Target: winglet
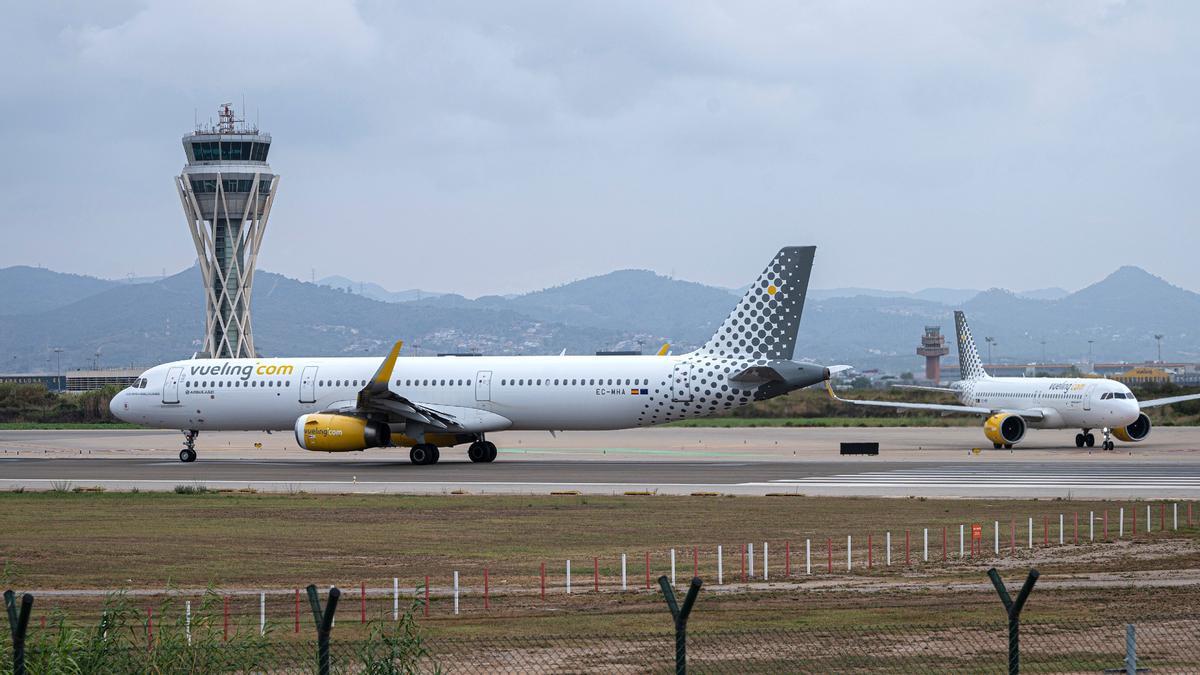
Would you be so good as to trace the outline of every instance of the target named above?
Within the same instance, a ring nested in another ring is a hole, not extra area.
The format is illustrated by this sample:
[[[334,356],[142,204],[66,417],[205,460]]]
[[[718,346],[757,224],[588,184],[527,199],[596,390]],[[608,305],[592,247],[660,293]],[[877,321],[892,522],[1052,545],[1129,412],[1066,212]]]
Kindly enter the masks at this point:
[[[659,356],[664,356],[668,355],[670,347],[670,343],[665,343],[658,351],[656,355]]]
[[[389,354],[384,360],[368,385],[368,390],[372,393],[380,393],[388,390],[388,382],[394,369],[396,361],[403,345],[403,341],[401,340],[395,343]]]

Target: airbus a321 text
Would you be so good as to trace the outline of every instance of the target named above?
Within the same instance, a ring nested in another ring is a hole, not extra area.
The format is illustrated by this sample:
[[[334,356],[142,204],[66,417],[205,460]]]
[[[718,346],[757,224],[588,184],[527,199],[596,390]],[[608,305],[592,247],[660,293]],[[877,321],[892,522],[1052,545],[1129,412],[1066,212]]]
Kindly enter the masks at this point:
[[[398,357],[402,345],[398,341],[385,358],[314,358],[194,359],[163,364],[150,369],[112,400],[111,409],[122,420],[150,427],[182,429],[186,440],[179,458],[186,463],[196,460],[195,439],[201,430],[293,430],[299,446],[310,451],[340,452],[397,446],[410,447],[410,461],[419,465],[437,463],[441,447],[468,444],[467,456],[474,462],[493,462],[498,451],[485,435],[506,430],[606,430],[656,425],[681,419],[711,415],[828,380],[829,368],[793,360],[797,334],[816,247],[789,247],[780,250],[706,345],[684,355],[622,356]]]

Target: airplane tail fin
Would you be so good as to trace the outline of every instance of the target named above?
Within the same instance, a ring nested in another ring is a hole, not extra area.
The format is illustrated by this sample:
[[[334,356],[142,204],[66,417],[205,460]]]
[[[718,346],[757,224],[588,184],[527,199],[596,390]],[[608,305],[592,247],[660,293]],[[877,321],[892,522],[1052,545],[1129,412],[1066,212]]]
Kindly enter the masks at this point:
[[[816,246],[787,247],[780,250],[713,336],[699,351],[717,356],[759,359],[793,359],[798,331],[816,248]]]
[[[960,376],[962,380],[974,380],[990,377],[984,368],[964,313],[960,310],[956,310],[954,314],[955,318],[957,339],[959,352]]]

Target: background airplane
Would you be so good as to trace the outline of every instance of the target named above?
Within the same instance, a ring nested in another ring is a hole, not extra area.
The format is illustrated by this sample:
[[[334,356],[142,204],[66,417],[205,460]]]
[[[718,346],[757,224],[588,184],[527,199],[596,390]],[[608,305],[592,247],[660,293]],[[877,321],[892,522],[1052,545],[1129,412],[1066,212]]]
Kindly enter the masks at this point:
[[[693,352],[676,356],[664,352],[649,356],[416,357],[397,360],[402,343],[397,342],[386,358],[194,359],[163,364],[150,369],[113,399],[110,407],[117,418],[149,427],[182,429],[186,438],[180,461],[195,461],[195,439],[201,430],[294,430],[299,446],[308,450],[336,452],[408,445],[413,464],[433,464],[441,457],[439,447],[469,443],[467,455],[474,462],[493,462],[498,451],[485,434],[506,430],[597,430],[649,426],[686,418],[712,415],[826,380],[830,370],[819,365],[794,361],[795,344],[816,247],[788,247],[780,250],[708,342]]]
[[[1169,397],[1139,403],[1128,387],[1116,381],[1095,378],[991,377],[984,369],[963,311],[955,311],[955,319],[961,371],[965,377],[947,388],[912,386],[908,388],[954,393],[962,405],[935,404],[843,399],[826,383],[829,394],[836,400],[853,405],[985,415],[984,432],[995,448],[1010,448],[1024,438],[1027,428],[1046,429],[1081,428],[1075,439],[1076,447],[1092,447],[1096,441],[1091,429],[1101,429],[1104,436],[1101,448],[1111,451],[1115,446],[1112,435],[1127,443],[1144,440],[1151,432],[1151,422],[1142,409],[1200,398],[1200,394]]]

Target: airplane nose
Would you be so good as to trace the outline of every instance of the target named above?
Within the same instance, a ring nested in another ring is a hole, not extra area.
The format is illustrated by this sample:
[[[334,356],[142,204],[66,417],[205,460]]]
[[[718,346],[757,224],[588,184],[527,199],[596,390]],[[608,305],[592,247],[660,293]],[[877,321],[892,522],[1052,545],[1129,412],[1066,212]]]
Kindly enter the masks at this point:
[[[111,414],[118,419],[123,420],[121,413],[123,409],[123,405],[124,393],[118,393],[110,400],[110,404],[109,406]]]

